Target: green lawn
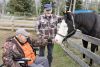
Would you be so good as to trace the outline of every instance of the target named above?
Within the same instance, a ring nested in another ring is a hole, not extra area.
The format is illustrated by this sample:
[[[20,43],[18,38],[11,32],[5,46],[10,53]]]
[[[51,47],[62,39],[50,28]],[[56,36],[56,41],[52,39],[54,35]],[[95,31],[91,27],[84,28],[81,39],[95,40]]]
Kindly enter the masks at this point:
[[[67,56],[66,55],[61,47],[57,45],[55,45],[54,48],[53,57],[54,59],[53,60],[52,67],[81,67],[71,59],[69,58],[71,57]]]
[[[69,58],[71,57],[66,56],[63,51],[59,45],[55,45],[54,47],[53,54],[53,58],[52,67],[78,67],[80,66],[71,59]],[[11,36],[15,33],[10,31],[5,30],[7,31],[1,30],[0,31],[0,65],[2,62],[2,45],[7,37],[10,36]],[[34,34],[33,32],[32,34]]]

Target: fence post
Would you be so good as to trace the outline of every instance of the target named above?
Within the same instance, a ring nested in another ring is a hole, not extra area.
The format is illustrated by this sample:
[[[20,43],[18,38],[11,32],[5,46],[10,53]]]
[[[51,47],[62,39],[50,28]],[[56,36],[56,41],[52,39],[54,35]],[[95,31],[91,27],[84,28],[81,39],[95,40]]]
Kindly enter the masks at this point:
[[[11,18],[12,28],[11,30],[13,33],[14,29],[14,16],[12,16]]]

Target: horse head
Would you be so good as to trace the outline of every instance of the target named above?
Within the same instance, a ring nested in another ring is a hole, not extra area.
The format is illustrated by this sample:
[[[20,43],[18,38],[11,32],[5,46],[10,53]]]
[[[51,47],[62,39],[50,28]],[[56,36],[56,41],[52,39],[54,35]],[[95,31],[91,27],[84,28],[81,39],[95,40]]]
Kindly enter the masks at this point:
[[[61,23],[59,28],[55,37],[55,41],[60,44],[68,38],[72,36],[76,31],[74,20],[74,19],[70,12],[69,12],[65,14],[64,13],[64,18]]]

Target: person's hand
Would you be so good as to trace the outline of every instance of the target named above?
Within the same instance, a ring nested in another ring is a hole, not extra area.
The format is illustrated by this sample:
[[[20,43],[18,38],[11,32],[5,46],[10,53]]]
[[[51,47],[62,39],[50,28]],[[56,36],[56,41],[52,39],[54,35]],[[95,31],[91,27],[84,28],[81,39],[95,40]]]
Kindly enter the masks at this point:
[[[47,39],[43,39],[43,38],[38,37],[36,38],[35,38],[34,42],[36,46],[41,47],[46,46],[48,42]]]
[[[48,41],[47,39],[43,39],[42,41],[42,45],[45,46],[47,45]]]

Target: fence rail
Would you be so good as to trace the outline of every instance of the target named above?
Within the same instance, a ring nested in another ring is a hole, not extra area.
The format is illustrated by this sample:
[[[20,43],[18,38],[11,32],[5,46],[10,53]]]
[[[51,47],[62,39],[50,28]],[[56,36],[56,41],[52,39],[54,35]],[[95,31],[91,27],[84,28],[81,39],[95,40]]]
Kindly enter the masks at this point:
[[[32,21],[24,20],[16,20],[8,21],[4,20],[6,21],[0,21],[0,29],[8,30],[12,30],[12,31],[18,28],[24,28],[28,30],[33,30],[34,32],[36,25],[36,21]]]
[[[94,62],[98,65],[100,65],[100,56],[95,53],[91,52],[90,50],[85,48],[81,46],[83,44],[79,44],[75,42],[74,42],[69,38],[66,43],[65,41],[61,46],[63,49],[67,54],[68,55],[75,61],[78,63],[80,63],[78,64],[82,67],[91,67],[81,59],[80,58],[79,56],[75,55],[76,54],[71,51],[70,50],[68,47],[69,46],[81,52],[82,53],[83,53],[89,58],[93,59]],[[83,34],[82,33],[82,38],[80,39],[83,39],[87,41],[97,45],[100,46],[100,39],[90,36]],[[66,45],[67,47],[68,48],[65,47]]]
[[[60,46],[62,47],[66,54],[79,64],[81,67],[89,67],[89,65],[87,64],[76,55],[71,51],[70,50],[70,49],[64,47],[66,46],[62,46],[63,45],[65,44],[63,44]]]

